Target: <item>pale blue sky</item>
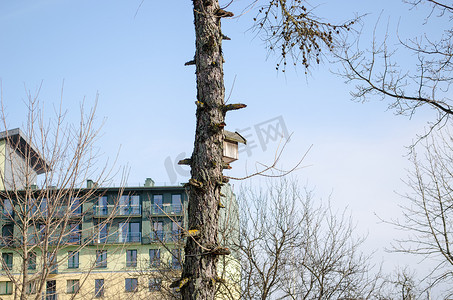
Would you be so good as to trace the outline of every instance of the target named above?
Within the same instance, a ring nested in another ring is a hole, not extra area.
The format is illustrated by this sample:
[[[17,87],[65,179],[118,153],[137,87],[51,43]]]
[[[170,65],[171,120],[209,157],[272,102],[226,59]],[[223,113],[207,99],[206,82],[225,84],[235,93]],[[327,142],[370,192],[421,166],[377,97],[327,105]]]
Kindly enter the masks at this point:
[[[195,84],[194,67],[185,67],[184,62],[191,60],[194,52],[194,34],[191,1],[161,1],[145,0],[135,17],[140,0],[122,1],[5,0],[0,2],[0,77],[3,89],[3,99],[10,118],[11,127],[21,127],[25,116],[23,100],[26,96],[24,86],[33,91],[42,83],[40,98],[48,108],[59,101],[61,87],[64,79],[64,105],[75,118],[79,103],[86,97],[86,104],[91,104],[99,92],[97,116],[100,123],[106,117],[99,146],[106,157],[114,157],[121,144],[118,166],[130,166],[129,184],[136,185],[151,176],[156,182],[171,182],[171,177],[164,164],[166,159],[174,160],[181,152],[192,153],[195,118]],[[226,93],[231,93],[230,103],[243,102],[248,105],[247,109],[229,113],[226,121],[228,130],[244,129],[280,116],[293,136],[281,163],[289,168],[312,144],[312,149],[303,164],[311,166],[297,172],[300,181],[316,187],[317,196],[326,199],[331,192],[334,207],[349,206],[360,232],[370,232],[369,247],[383,249],[393,238],[390,230],[378,222],[374,214],[398,216],[401,199],[394,191],[405,191],[401,181],[408,166],[405,147],[422,131],[426,121],[433,117],[431,113],[422,111],[411,120],[395,116],[387,110],[385,102],[355,103],[350,101],[349,91],[354,87],[331,73],[337,67],[328,63],[315,68],[307,79],[302,68],[288,70],[286,75],[275,72],[275,57],[266,55],[262,41],[249,30],[256,12],[252,11],[238,18],[223,21],[223,32],[233,39],[223,43]],[[344,1],[323,1],[318,8],[320,15],[339,21],[349,20],[356,13],[360,15],[368,13],[363,31],[363,40],[368,40],[379,14],[391,30],[400,21],[400,35],[416,33],[418,29],[424,30],[422,17],[428,12],[417,10],[408,13],[409,7],[398,0],[372,1],[348,0]],[[267,162],[272,160],[277,142],[273,142],[265,152],[261,147],[255,148],[251,156],[243,154],[229,174],[240,176],[245,174],[245,164],[250,169],[256,161]],[[238,0],[228,9],[238,14],[249,1]],[[379,251],[388,260],[397,260]],[[179,175],[178,181],[187,180]]]

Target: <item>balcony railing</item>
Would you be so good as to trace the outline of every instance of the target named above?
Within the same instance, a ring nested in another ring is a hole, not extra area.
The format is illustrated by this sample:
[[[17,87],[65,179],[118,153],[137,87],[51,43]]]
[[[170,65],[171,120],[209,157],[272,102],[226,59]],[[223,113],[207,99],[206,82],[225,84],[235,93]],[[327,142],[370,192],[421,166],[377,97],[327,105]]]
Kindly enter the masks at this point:
[[[61,218],[69,216],[70,217],[79,217],[82,215],[82,211],[81,207],[73,208],[74,209],[69,208],[69,210],[67,206],[59,206],[61,207],[56,207],[49,210],[45,209],[39,210],[35,208],[34,208],[28,211],[29,216],[35,218],[47,218],[50,216],[53,218]],[[5,215],[1,217],[5,218],[7,216]]]
[[[50,274],[58,274],[58,264],[52,264],[48,267],[50,268],[49,271]]]
[[[162,231],[158,230],[150,233],[150,240],[152,243],[159,242],[177,242],[182,240],[180,233],[180,231]]]
[[[103,236],[98,236],[98,238],[93,241],[96,244],[108,244],[129,243],[141,243],[141,232],[131,232],[129,233],[116,233]]]
[[[63,237],[63,241],[64,240],[68,239],[67,240],[66,244],[80,244],[81,238],[81,234],[79,233],[72,233],[67,236],[68,237]]]
[[[9,247],[13,246],[14,242],[14,237],[11,235],[5,235],[0,238],[0,245],[3,246]]]
[[[1,214],[1,219],[6,220],[10,220],[14,219],[14,211],[10,211],[3,209],[0,214]]]
[[[45,300],[58,300],[58,294],[55,292],[47,292],[45,298]]]
[[[99,217],[120,216],[141,216],[141,205],[117,205],[97,206],[97,205],[93,207],[93,211],[94,215]]]
[[[182,212],[182,205],[169,205],[163,204],[162,206],[156,205],[158,204],[153,204],[150,211],[152,215],[162,215],[181,214]]]
[[[28,245],[33,245],[38,244],[41,242],[46,242],[50,245],[76,245],[80,244],[81,240],[81,234],[79,233],[66,233],[62,236],[60,238],[59,234],[51,235],[47,237],[47,240],[44,233],[34,233],[28,235]],[[22,237],[21,242],[23,243],[24,239]]]

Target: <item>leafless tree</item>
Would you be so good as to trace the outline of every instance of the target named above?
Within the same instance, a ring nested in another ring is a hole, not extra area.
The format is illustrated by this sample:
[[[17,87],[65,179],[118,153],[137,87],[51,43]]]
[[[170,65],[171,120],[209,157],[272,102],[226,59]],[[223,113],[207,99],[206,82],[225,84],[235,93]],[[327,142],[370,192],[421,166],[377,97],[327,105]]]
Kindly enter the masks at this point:
[[[421,155],[414,151],[411,159],[413,166],[406,181],[411,191],[403,196],[409,201],[402,208],[404,216],[401,220],[388,221],[398,228],[408,233],[407,238],[400,239],[393,245],[392,250],[418,256],[422,260],[428,260],[433,263],[430,272],[426,277],[428,288],[436,287],[441,288],[443,283],[451,287],[453,280],[453,256],[452,252],[453,224],[451,217],[453,206],[453,177],[452,173],[453,167],[453,140],[449,131],[444,126],[444,130],[431,136],[423,142]],[[445,297],[450,298],[453,292],[450,287],[446,292]]]
[[[419,286],[420,282],[416,279],[416,274],[412,271],[411,271],[406,267],[402,269],[396,269],[393,273],[389,275],[385,282],[386,287],[383,294],[381,298],[386,299],[396,299],[407,300],[422,299],[422,291],[423,289]]]
[[[241,299],[366,299],[379,292],[383,282],[378,271],[373,277],[370,257],[360,252],[360,247],[365,239],[354,236],[354,225],[346,212],[334,212],[329,205],[314,204],[312,192],[301,189],[297,182],[281,178],[278,183],[270,182],[267,188],[258,191],[248,188],[240,196],[241,213],[240,234],[239,242],[236,246],[239,256],[241,271]]]
[[[2,234],[0,239],[1,249],[1,275],[6,281],[2,282],[2,293],[8,292],[13,294],[14,299],[39,299],[47,292],[47,299],[56,299],[56,290],[49,285],[50,280],[58,271],[58,265],[70,261],[78,266],[79,262],[78,253],[87,246],[95,242],[96,232],[112,219],[108,217],[94,227],[85,228],[83,220],[90,211],[81,208],[92,202],[93,197],[97,196],[98,187],[111,175],[106,167],[96,168],[98,156],[94,145],[98,132],[94,120],[94,109],[85,114],[82,108],[78,126],[72,126],[65,121],[65,113],[60,109],[56,109],[55,118],[44,118],[43,108],[36,95],[28,94],[26,105],[28,114],[23,133],[20,129],[11,130],[8,126],[9,122],[7,111],[3,106],[0,113],[2,129],[0,184],[2,188],[0,194]],[[68,294],[71,299],[77,296],[93,297],[92,290],[84,296],[80,289],[98,260],[83,266],[85,272],[73,283],[73,293]],[[83,188],[88,177],[94,179],[90,188]]]
[[[361,101],[370,100],[373,96],[390,101],[388,107],[396,113],[411,116],[422,107],[429,107],[437,113],[437,119],[429,121],[431,128],[444,124],[453,113],[452,102],[449,91],[452,80],[453,31],[450,22],[453,15],[453,7],[449,1],[419,0],[403,1],[407,3],[413,8],[426,9],[426,18],[419,22],[426,25],[433,17],[447,26],[443,28],[424,26],[423,29],[432,31],[421,32],[410,38],[403,37],[396,33],[396,43],[392,38],[392,34],[387,31],[380,37],[378,33],[379,24],[377,24],[373,34],[371,46],[364,45],[365,36],[350,42],[345,42],[344,47],[337,48],[336,55],[345,67],[339,73],[347,79],[347,81],[355,84],[355,90],[351,93],[354,99]],[[399,22],[404,23],[408,18],[402,18]]]

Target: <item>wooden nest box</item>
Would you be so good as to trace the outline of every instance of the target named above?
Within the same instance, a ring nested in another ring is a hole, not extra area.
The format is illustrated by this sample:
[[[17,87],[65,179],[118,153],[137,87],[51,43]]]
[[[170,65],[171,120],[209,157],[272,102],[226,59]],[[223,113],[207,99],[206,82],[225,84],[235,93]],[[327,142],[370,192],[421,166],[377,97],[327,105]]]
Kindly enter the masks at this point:
[[[237,132],[232,132],[225,130],[224,131],[223,156],[223,161],[228,164],[234,161],[238,160],[238,144],[241,143],[246,144],[246,139],[243,137]]]

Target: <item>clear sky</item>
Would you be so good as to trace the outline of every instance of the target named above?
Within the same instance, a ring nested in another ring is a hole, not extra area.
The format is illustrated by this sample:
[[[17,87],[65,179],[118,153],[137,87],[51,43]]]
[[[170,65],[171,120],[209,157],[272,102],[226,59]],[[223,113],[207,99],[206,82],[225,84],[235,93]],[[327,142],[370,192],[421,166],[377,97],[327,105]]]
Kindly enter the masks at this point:
[[[161,1],[145,0],[138,11],[141,0],[119,1],[5,0],[0,2],[0,76],[4,101],[11,127],[21,127],[25,119],[25,87],[33,92],[42,84],[40,98],[48,110],[59,101],[61,88],[64,80],[64,106],[72,117],[77,117],[79,104],[85,98],[86,105],[92,105],[99,92],[97,115],[99,123],[106,119],[98,145],[105,157],[114,157],[121,145],[117,166],[127,165],[130,169],[128,184],[134,185],[142,184],[147,176],[166,184],[186,181],[183,170],[177,169],[174,162],[183,151],[189,157],[193,146],[195,118],[195,78],[193,66],[185,67],[184,63],[192,59],[194,52],[194,34],[191,1]],[[384,102],[374,101],[363,104],[352,102],[349,93],[354,87],[329,71],[339,68],[327,62],[313,70],[311,76],[305,77],[303,68],[287,70],[286,75],[275,71],[276,58],[266,52],[260,39],[250,29],[256,9],[236,18],[223,21],[223,32],[233,40],[223,42],[225,82],[229,103],[242,102],[247,104],[248,108],[227,114],[227,130],[243,132],[256,147],[241,153],[240,161],[234,163],[231,175],[242,176],[258,162],[270,162],[273,158],[278,142],[271,140],[261,145],[258,127],[273,131],[268,126],[285,125],[288,132],[293,134],[281,161],[282,166],[290,167],[313,145],[303,164],[307,167],[295,172],[300,181],[316,188],[317,196],[326,200],[331,195],[332,204],[337,208],[348,206],[360,232],[369,234],[368,246],[389,262],[406,262],[382,251],[397,233],[379,222],[375,214],[383,216],[398,216],[402,199],[394,191],[404,192],[405,188],[401,180],[406,176],[408,146],[433,115],[428,111],[421,111],[411,119],[393,115]],[[400,23],[400,35],[417,34],[417,29],[428,30],[422,23],[427,11],[410,10],[408,6],[397,0],[368,1],[348,0],[344,1],[319,1],[318,13],[330,20],[345,21],[357,14],[366,14],[362,38],[368,41],[378,16],[392,30]],[[249,2],[245,0],[238,0],[228,8],[238,15]]]

